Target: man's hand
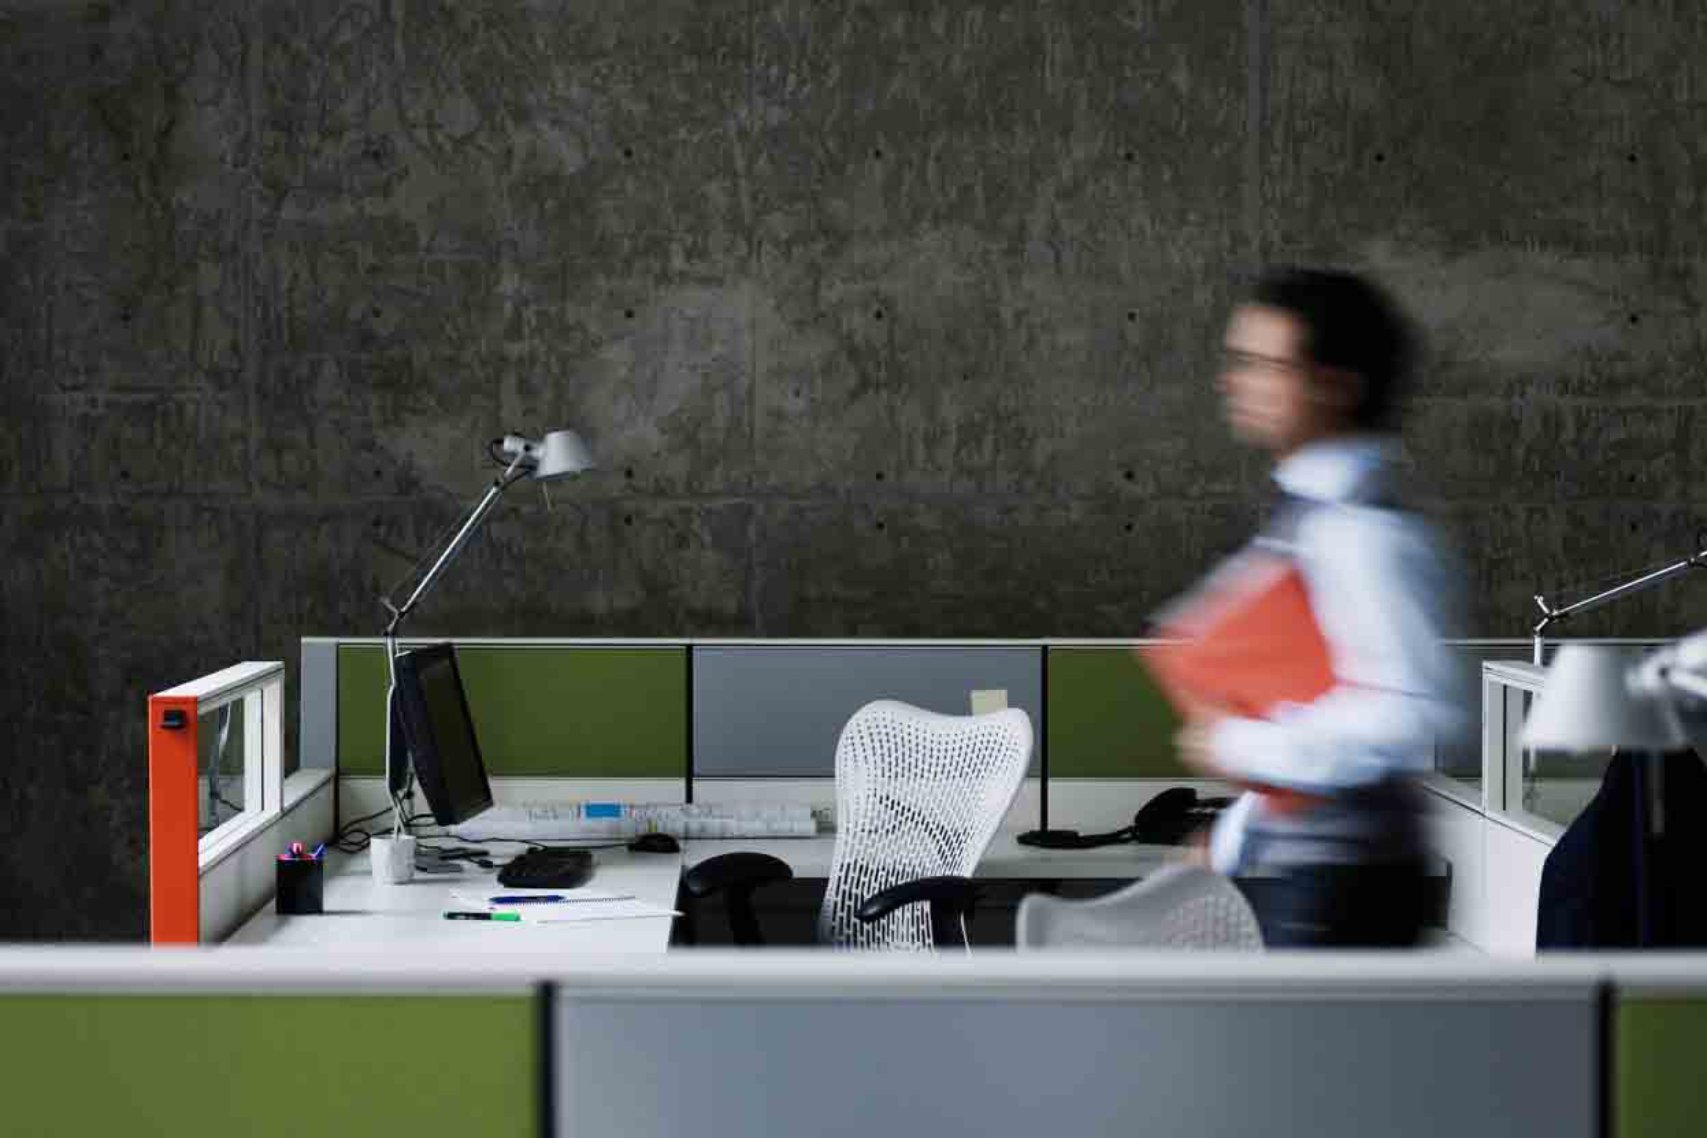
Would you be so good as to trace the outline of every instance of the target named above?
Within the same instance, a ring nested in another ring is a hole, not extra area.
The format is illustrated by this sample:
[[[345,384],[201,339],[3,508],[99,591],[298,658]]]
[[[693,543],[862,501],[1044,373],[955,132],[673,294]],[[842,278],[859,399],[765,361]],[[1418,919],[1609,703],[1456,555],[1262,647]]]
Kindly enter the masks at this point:
[[[1202,701],[1194,701],[1180,706],[1187,722],[1176,732],[1175,743],[1181,760],[1189,767],[1209,778],[1225,778],[1226,773],[1217,762],[1212,748],[1212,736],[1215,726],[1232,712],[1226,707]]]
[[[1197,720],[1192,720],[1178,730],[1175,736],[1175,744],[1181,761],[1188,767],[1206,777],[1215,778],[1222,777],[1222,772],[1215,761],[1211,738],[1212,724]]]

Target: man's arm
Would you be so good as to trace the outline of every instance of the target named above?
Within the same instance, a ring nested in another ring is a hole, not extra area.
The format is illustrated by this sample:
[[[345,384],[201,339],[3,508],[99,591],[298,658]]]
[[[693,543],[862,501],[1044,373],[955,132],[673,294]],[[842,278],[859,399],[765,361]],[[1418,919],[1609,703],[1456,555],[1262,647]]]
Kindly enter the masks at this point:
[[[1460,662],[1443,644],[1455,599],[1445,563],[1420,519],[1370,508],[1325,506],[1304,520],[1298,532],[1298,554],[1319,623],[1333,653],[1338,684],[1314,702],[1280,709],[1267,720],[1225,716],[1203,724],[1205,758],[1227,777],[1253,786],[1320,794],[1374,782],[1396,770],[1425,768],[1435,739],[1453,736],[1467,726]]]

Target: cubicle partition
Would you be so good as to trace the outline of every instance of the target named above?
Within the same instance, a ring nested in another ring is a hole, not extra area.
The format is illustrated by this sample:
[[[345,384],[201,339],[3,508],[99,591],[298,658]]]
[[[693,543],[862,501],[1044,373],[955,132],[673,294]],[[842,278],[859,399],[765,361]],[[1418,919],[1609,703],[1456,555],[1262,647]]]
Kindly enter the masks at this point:
[[[479,1134],[641,1138],[688,1133],[780,1135],[1131,1133],[1511,1136],[1662,1138],[1698,1133],[1707,1102],[1696,1059],[1707,1047],[1707,958],[1573,958],[1518,963],[1442,957],[991,954],[962,958],[821,953],[705,954],[637,960],[464,956],[420,960],[254,950],[13,949],[0,951],[0,1021],[8,1026],[0,1086],[9,1132],[45,1135],[140,1133],[190,1138],[335,1132],[457,1136]]]
[[[834,751],[841,727],[863,703],[889,697],[950,714],[966,714],[973,691],[996,691],[1031,717],[1038,736],[1032,766],[1008,820],[1009,830],[1052,824],[1091,830],[1119,828],[1156,790],[1186,782],[1217,790],[1215,783],[1192,779],[1174,754],[1174,713],[1124,641],[914,641],[471,639],[455,639],[472,712],[499,801],[580,797],[657,801],[804,801],[828,810],[833,804]],[[305,757],[336,766],[344,780],[343,813],[350,816],[382,806],[384,664],[381,643],[374,638],[304,638],[300,737]]]

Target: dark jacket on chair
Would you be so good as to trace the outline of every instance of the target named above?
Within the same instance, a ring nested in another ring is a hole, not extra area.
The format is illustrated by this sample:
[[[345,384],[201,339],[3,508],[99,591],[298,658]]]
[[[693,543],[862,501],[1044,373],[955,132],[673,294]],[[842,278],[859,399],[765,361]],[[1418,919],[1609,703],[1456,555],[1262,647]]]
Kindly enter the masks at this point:
[[[1620,755],[1611,759],[1597,795],[1567,829],[1545,861],[1541,877],[1536,936],[1536,949],[1663,947],[1707,947],[1707,769],[1694,751],[1669,754],[1658,764],[1658,788],[1648,788],[1656,769],[1642,769],[1640,756]],[[1657,834],[1649,824],[1654,800],[1659,802]]]

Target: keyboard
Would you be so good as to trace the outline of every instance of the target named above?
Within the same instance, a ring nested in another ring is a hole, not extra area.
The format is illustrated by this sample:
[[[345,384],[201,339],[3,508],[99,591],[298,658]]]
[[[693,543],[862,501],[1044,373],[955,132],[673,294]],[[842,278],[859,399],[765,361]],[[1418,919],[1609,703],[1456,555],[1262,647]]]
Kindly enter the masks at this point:
[[[471,819],[450,828],[450,833],[464,840],[509,838],[540,841],[582,839],[626,840],[647,832],[663,832],[678,838],[734,838],[813,837],[819,830],[810,805],[781,803],[640,804],[607,802],[531,802],[491,807]]]

